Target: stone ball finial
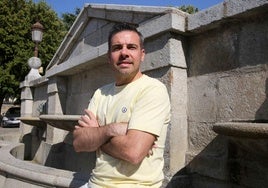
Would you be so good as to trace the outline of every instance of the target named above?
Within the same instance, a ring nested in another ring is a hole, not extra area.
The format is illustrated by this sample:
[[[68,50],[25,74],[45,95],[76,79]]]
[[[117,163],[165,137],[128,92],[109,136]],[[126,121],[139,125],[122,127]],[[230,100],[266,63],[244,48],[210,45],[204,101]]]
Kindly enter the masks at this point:
[[[30,68],[36,69],[40,68],[41,64],[41,60],[37,57],[32,57],[28,60],[28,64]]]

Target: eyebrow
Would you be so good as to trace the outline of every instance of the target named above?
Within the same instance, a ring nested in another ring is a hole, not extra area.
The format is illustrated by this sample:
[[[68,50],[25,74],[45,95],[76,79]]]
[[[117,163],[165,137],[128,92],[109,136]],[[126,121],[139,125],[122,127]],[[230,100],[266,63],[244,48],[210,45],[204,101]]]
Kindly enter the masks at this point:
[[[132,46],[139,47],[139,45],[134,43],[130,43],[125,45],[128,46],[126,47]],[[114,47],[119,47],[124,45],[125,44],[115,44],[110,46],[113,48]]]

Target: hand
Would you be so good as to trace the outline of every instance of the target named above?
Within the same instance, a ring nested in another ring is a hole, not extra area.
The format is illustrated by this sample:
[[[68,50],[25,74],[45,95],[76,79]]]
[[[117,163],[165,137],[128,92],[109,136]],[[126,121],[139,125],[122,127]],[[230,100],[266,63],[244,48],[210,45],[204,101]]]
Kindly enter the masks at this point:
[[[149,156],[153,155],[153,149],[158,147],[157,146],[155,143],[154,143],[149,151],[147,155],[147,157],[151,157]]]
[[[81,116],[79,120],[78,119],[78,124],[80,125],[76,125],[75,128],[77,129],[83,127],[99,127],[99,125],[96,117],[95,116],[90,110],[86,109],[85,111],[85,115]]]

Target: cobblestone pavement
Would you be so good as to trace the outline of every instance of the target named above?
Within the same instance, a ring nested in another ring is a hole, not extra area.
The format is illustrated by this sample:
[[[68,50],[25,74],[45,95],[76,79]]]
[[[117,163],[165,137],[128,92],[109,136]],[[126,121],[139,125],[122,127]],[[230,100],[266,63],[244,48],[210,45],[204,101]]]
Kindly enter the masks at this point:
[[[19,132],[19,128],[4,128],[0,126],[0,135],[8,133],[15,133]]]

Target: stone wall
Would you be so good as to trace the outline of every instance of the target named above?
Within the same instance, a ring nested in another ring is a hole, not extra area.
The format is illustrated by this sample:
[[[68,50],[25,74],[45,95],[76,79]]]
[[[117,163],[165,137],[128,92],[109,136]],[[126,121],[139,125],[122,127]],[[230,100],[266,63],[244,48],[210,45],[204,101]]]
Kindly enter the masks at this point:
[[[187,43],[189,47],[187,59],[188,71],[188,136],[188,150],[186,156],[186,171],[182,171],[172,178],[180,180],[183,174],[187,174],[192,187],[267,187],[268,183],[267,178],[267,160],[256,154],[240,148],[232,142],[230,138],[216,134],[212,129],[213,125],[218,122],[243,121],[264,121],[268,119],[267,106],[267,76],[268,42],[267,1],[250,1],[245,2],[239,1],[224,1],[222,4],[200,12],[189,17],[189,27],[194,18],[200,17],[195,20],[196,29],[190,27],[192,32],[188,39]],[[267,145],[267,140],[258,139],[252,147],[257,147],[256,143],[257,142]],[[248,142],[254,144],[253,140]],[[243,141],[247,143],[247,138]]]
[[[142,65],[142,71],[147,74],[160,80],[167,86],[172,105],[172,117],[169,129],[165,152],[165,181],[164,186],[171,187],[255,187],[266,187],[267,183],[267,160],[252,153],[248,155],[231,142],[228,137],[216,134],[212,129],[216,122],[262,120],[268,118],[266,96],[266,91],[268,48],[267,0],[248,1],[238,0],[226,0],[221,3],[208,9],[189,15],[171,7],[151,7],[104,5],[86,5],[80,14],[48,66],[45,76],[34,81],[22,83],[22,116],[37,116],[41,113],[59,115],[63,114],[72,115],[82,114],[96,88],[108,83],[113,79],[111,71],[106,63],[107,43],[106,39],[110,28],[117,22],[127,22],[136,24],[145,37],[146,58]],[[80,172],[89,172],[94,167],[95,153],[75,153],[72,146],[72,133],[47,125],[44,129],[25,125],[21,127],[23,140],[26,145],[24,153],[30,153],[30,158],[46,166]],[[246,168],[255,173],[247,173]],[[264,144],[268,141],[261,140]]]

